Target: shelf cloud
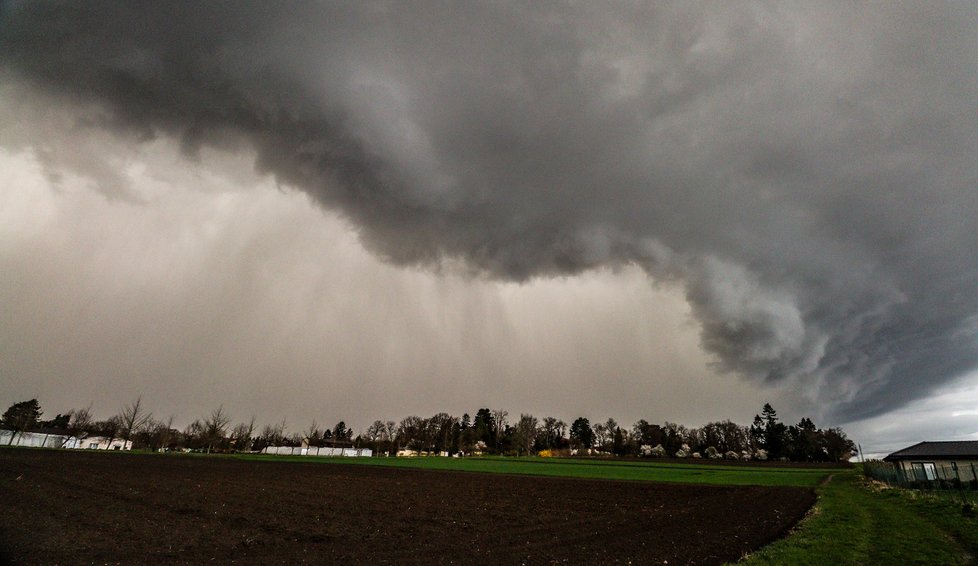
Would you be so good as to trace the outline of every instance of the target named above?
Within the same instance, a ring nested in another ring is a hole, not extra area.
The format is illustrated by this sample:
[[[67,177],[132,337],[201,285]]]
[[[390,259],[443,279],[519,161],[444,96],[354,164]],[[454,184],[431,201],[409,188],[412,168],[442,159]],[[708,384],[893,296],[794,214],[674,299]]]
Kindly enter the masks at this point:
[[[704,347],[719,369],[756,383],[798,387],[842,422],[879,415],[921,398],[978,367],[978,11],[974,4],[790,5],[656,3],[652,6],[533,3],[341,3],[263,4],[99,2],[76,3],[10,2],[0,11],[0,80],[67,109],[74,119],[139,143],[161,138],[178,140],[185,159],[194,161],[204,147],[251,152],[256,170],[302,192],[353,224],[364,248],[391,265],[463,271],[477,277],[507,281],[570,276],[605,267],[638,266],[654,281],[682,285]],[[41,155],[52,176],[65,167],[85,167],[108,197],[138,201],[94,151],[83,163],[64,155]]]

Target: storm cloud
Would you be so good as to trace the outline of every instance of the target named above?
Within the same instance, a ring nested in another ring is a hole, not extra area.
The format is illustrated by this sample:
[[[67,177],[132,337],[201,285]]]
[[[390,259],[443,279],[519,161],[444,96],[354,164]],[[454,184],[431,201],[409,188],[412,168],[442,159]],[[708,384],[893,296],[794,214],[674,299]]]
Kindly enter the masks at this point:
[[[254,167],[352,222],[364,247],[387,263],[520,282],[635,264],[655,281],[682,284],[704,346],[720,369],[756,383],[795,385],[839,420],[876,416],[923,397],[978,367],[978,7],[970,3],[793,6],[737,3],[694,5],[435,3],[247,4],[6,2],[0,17],[0,80],[48,103],[66,106],[75,120],[144,144],[158,138],[177,139],[188,161],[209,147],[254,152]],[[111,198],[132,198],[100,155],[74,163],[54,153],[44,162],[54,176],[59,168],[85,169]]]

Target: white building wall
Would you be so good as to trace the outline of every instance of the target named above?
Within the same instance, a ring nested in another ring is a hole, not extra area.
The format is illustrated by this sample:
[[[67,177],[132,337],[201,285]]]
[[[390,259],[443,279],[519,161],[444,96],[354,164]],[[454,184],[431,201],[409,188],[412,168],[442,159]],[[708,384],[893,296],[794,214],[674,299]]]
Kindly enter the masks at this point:
[[[85,437],[79,440],[75,448],[83,449],[104,450],[132,450],[132,442],[116,438],[110,440],[109,438],[100,436],[93,436],[91,437]]]
[[[52,448],[75,448],[79,439],[72,436],[37,433],[33,432],[15,433],[9,430],[0,430],[0,446],[5,446],[9,445],[27,447]],[[12,434],[14,437],[11,444],[11,438]]]
[[[326,457],[372,457],[372,449],[341,448],[335,447],[308,447],[270,446],[262,450],[262,454],[283,455],[296,455]]]

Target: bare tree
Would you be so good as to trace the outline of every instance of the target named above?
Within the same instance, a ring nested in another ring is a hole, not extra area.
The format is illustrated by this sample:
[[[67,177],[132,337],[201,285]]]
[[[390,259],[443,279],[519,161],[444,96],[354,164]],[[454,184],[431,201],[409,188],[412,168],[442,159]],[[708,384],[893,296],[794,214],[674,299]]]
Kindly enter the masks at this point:
[[[520,418],[515,427],[515,436],[517,452],[517,456],[528,455],[532,450],[536,436],[538,425],[538,419],[528,414],[521,414]]]
[[[708,423],[699,430],[702,446],[713,446],[721,453],[725,453],[729,451],[739,452],[748,450],[748,432],[746,428],[736,424],[729,420]]]
[[[611,452],[613,440],[617,429],[619,428],[618,424],[613,418],[609,418],[605,423],[598,423],[593,426],[595,443],[597,447],[604,451]]]
[[[614,432],[613,428],[609,429],[608,425],[604,423],[597,423],[592,426],[594,442],[596,447],[602,450],[606,449],[611,440],[611,436]]]
[[[507,422],[508,411],[500,409],[492,411],[492,416],[495,436],[494,441],[496,450],[501,450],[502,437],[508,423]]]
[[[435,415],[429,418],[429,454],[433,449],[436,451],[449,451],[452,437],[452,427],[458,422],[458,418],[443,412]]]
[[[225,439],[225,435],[231,418],[224,410],[223,405],[216,409],[207,417],[203,420],[203,437],[207,453],[211,452],[215,445],[219,444]]]
[[[231,441],[234,447],[235,451],[248,451],[250,447],[255,428],[255,418],[253,415],[248,423],[240,423],[233,428],[231,432]]]
[[[106,450],[110,449],[113,441],[118,438],[118,434],[122,427],[121,417],[118,414],[104,421],[98,421],[92,424],[91,428],[94,433],[99,436],[105,437],[108,441],[106,445]]]
[[[150,433],[150,435],[153,450],[165,450],[169,445],[173,436],[177,432],[172,429],[174,418],[173,414],[165,421],[150,421],[146,426]]]
[[[378,443],[382,438],[384,427],[383,421],[376,420],[365,430],[365,435],[368,441],[374,444]]]
[[[425,437],[427,426],[427,419],[423,419],[417,416],[412,415],[401,420],[398,429],[398,436],[406,448],[415,448],[419,455],[426,445],[426,441]]]
[[[304,437],[307,441],[309,446],[317,447],[323,445],[324,436],[323,432],[314,419],[307,430],[303,433]]]
[[[93,422],[92,409],[91,403],[88,407],[71,411],[71,417],[68,429],[70,434],[77,436],[83,432],[89,432]]]
[[[200,449],[204,447],[206,441],[204,433],[205,428],[203,422],[199,419],[195,419],[194,421],[187,425],[183,432],[183,434],[187,442],[188,448],[196,449]]]
[[[303,441],[303,437],[300,433],[296,432],[286,437],[284,443],[286,446],[297,447],[301,446]]]
[[[259,451],[269,446],[278,446],[283,444],[284,439],[285,421],[280,424],[272,425],[265,425],[255,444],[254,448]]]
[[[554,417],[546,417],[543,421],[542,425],[543,429],[544,442],[547,449],[557,448],[564,436],[567,424],[563,421]]]
[[[142,403],[140,394],[136,400],[124,407],[119,415],[120,428],[119,433],[126,443],[130,442],[133,433],[138,431],[148,423],[152,416],[145,408]]]
[[[386,439],[390,444],[390,447],[388,453],[391,454],[396,455],[398,447],[398,429],[395,422],[389,420],[384,423],[384,432]]]

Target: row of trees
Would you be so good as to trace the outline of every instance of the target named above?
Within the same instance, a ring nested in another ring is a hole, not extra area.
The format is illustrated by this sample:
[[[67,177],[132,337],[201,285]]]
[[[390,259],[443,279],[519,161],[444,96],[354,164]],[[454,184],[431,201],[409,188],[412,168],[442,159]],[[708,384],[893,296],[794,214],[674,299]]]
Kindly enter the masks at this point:
[[[586,417],[576,418],[570,425],[555,417],[538,418],[524,413],[510,423],[507,411],[481,408],[472,420],[467,413],[459,419],[442,412],[427,419],[410,415],[397,424],[392,421],[375,421],[357,441],[358,445],[383,453],[406,449],[422,453],[479,453],[521,455],[560,451],[611,454],[621,456],[735,457],[739,459],[781,459],[812,462],[847,460],[855,451],[855,445],[840,428],[818,429],[810,418],[804,418],[796,425],[782,424],[771,404],[765,404],[761,415],[757,415],[752,426],[742,426],[728,420],[708,423],[700,428],[689,428],[675,423],[653,424],[642,418],[629,428],[620,426],[613,418],[592,425]]]
[[[421,454],[502,454],[520,456],[542,453],[603,454],[622,456],[656,456],[755,459],[779,459],[810,462],[847,460],[855,451],[855,445],[840,428],[818,429],[810,418],[802,418],[797,425],[782,424],[771,404],[766,404],[748,427],[727,420],[708,423],[696,429],[673,423],[654,424],[642,418],[630,427],[622,427],[612,418],[593,424],[583,416],[569,423],[555,417],[538,418],[527,413],[511,420],[508,411],[480,408],[473,417],[439,413],[430,417],[408,416],[398,422],[377,420],[358,435],[342,421],[331,428],[320,427],[315,421],[304,430],[287,433],[286,421],[257,430],[254,418],[232,426],[232,418],[221,406],[179,431],[173,427],[174,418],[156,419],[146,408],[140,396],[107,420],[94,420],[90,407],[63,414],[44,422],[36,399],[15,404],[3,414],[2,425],[19,433],[41,427],[60,428],[74,435],[103,436],[131,441],[136,449],[186,449],[204,451],[259,451],[267,446],[337,446],[371,448],[377,454],[395,454],[404,449]]]

